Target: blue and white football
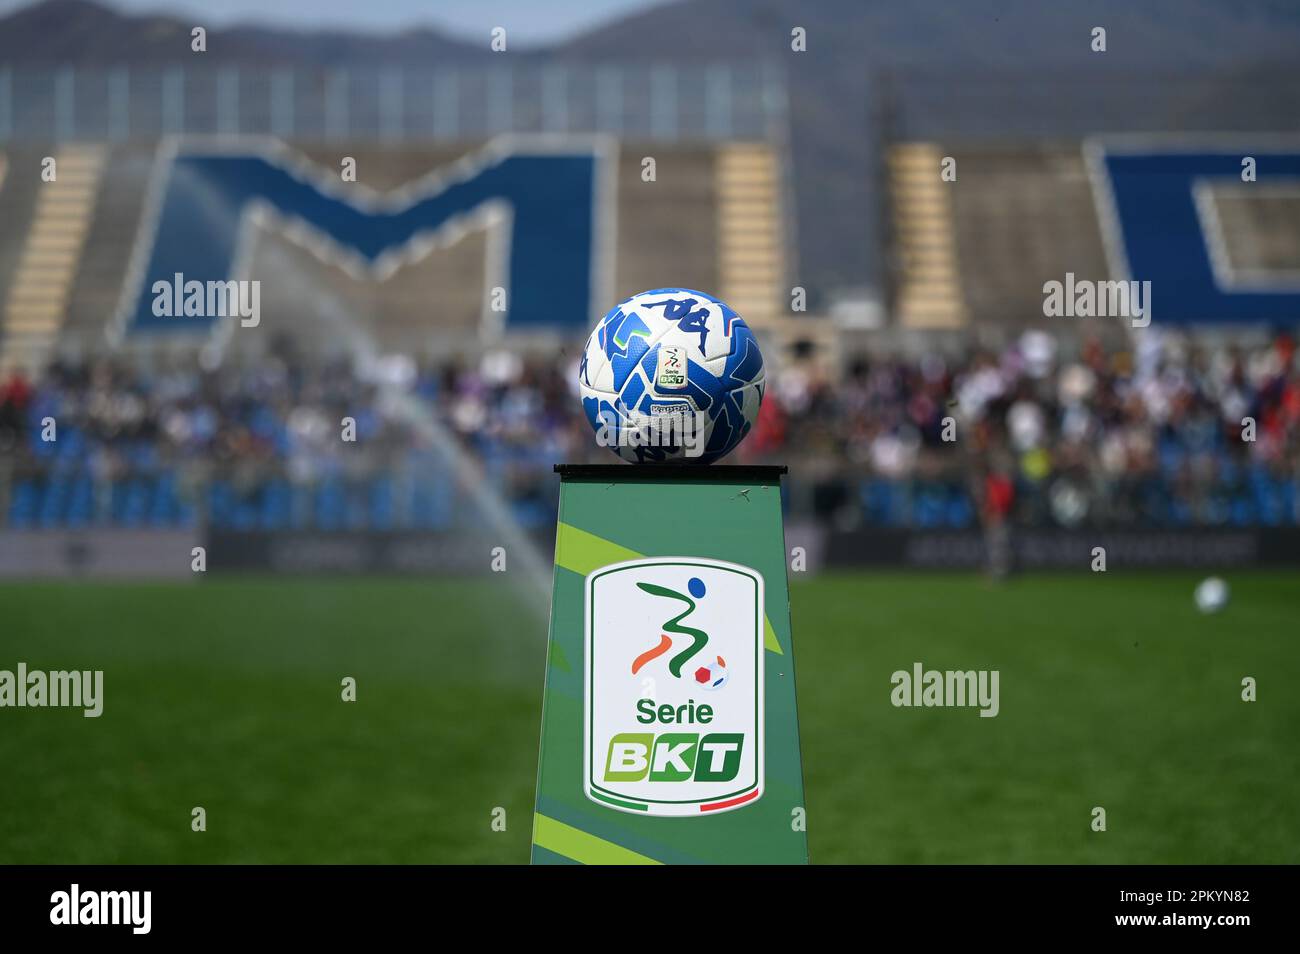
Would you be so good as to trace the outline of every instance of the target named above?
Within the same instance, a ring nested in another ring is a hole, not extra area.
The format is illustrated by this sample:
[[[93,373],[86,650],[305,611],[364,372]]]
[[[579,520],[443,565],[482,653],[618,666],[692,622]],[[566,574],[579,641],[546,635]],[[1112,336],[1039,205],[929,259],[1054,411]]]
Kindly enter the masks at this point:
[[[713,296],[689,289],[670,288],[647,291],[627,299],[606,314],[589,337],[579,368],[579,388],[584,411],[600,443],[631,462],[712,463],[733,450],[753,426],[765,386],[763,360],[755,337],[738,313]]]

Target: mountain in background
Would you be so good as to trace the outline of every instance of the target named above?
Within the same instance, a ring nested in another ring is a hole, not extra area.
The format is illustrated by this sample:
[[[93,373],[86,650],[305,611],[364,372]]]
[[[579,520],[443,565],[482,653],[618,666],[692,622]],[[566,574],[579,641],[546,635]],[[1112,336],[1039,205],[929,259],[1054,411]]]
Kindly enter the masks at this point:
[[[1264,64],[1293,65],[1300,45],[1300,4],[1287,0],[1105,0],[1071,5],[1029,0],[677,0],[614,21],[556,46],[529,50],[521,56],[559,55],[581,61],[628,57],[674,63],[790,54],[790,28],[801,25],[808,31],[808,67],[831,60],[867,70],[965,68],[1004,71],[1030,67],[1051,73],[1076,69],[1182,71]],[[190,28],[202,23],[187,15],[121,13],[92,0],[44,0],[0,18],[0,63],[150,64],[188,61]],[[227,62],[303,64],[326,66],[427,66],[443,61],[465,62],[490,56],[487,34],[479,44],[450,38],[430,28],[387,34],[242,25],[208,30],[209,50]],[[1109,50],[1103,57],[1089,50],[1090,30],[1096,25],[1109,30]]]
[[[193,26],[204,25],[201,18],[168,14],[130,15],[89,0],[45,0],[0,18],[0,62],[16,65],[44,65],[73,62],[85,66],[195,64],[189,37]],[[207,29],[208,56],[227,64],[341,67],[366,65],[415,66],[443,63],[463,63],[487,53],[485,41],[482,49],[447,37],[432,29],[418,29],[390,35],[343,32],[338,30],[300,31],[251,25]]]
[[[815,291],[874,284],[878,279],[880,133],[981,139],[1076,137],[1085,132],[1202,129],[1294,130],[1300,111],[1300,5],[1291,0],[1099,0],[1086,4],[1015,0],[679,0],[608,23],[563,43],[508,55],[573,63],[647,61],[687,65],[760,60],[778,65],[787,81],[800,265],[793,279]],[[194,64],[188,41],[193,18],[163,14],[126,15],[88,0],[47,0],[0,18],[0,66]],[[444,65],[490,65],[503,54],[490,53],[487,35],[476,45],[425,28],[389,34],[294,30],[248,25],[208,30],[211,63],[359,68],[428,68]],[[807,30],[807,52],[792,52],[789,32],[797,25]],[[1092,29],[1107,29],[1107,52],[1091,50]]]

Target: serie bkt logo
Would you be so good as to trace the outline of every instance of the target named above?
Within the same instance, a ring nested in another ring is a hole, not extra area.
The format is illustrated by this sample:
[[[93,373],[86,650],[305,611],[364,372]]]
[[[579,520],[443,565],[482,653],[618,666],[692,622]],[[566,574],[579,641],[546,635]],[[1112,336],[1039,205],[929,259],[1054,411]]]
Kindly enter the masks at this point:
[[[763,579],[757,571],[739,565],[693,557],[633,560],[596,569],[586,579],[586,634],[584,788],[589,799],[621,811],[667,816],[694,815],[736,809],[759,799],[763,785]]]

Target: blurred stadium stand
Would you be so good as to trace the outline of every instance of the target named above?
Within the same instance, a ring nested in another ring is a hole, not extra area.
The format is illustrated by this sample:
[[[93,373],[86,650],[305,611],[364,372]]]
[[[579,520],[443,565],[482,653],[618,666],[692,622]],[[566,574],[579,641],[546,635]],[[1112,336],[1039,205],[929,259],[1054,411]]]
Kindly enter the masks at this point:
[[[113,334],[162,136],[220,136],[227,146],[270,134],[332,175],[341,154],[356,157],[359,182],[387,192],[477,150],[496,133],[605,134],[618,143],[614,217],[607,304],[665,282],[717,291],[760,331],[772,378],[758,428],[735,458],[795,463],[786,503],[794,519],[848,534],[860,528],[976,532],[997,480],[1013,488],[1012,520],[1025,527],[1256,528],[1300,525],[1297,497],[1300,390],[1293,339],[1279,328],[1252,328],[1231,339],[1195,333],[1134,338],[1120,321],[1043,323],[1041,285],[1068,272],[1105,279],[1112,271],[1085,141],[1099,120],[1046,139],[966,137],[954,106],[923,105],[928,124],[910,120],[906,105],[881,123],[884,256],[890,264],[887,326],[865,335],[838,328],[826,315],[788,313],[796,270],[782,84],[769,69],[722,67],[539,67],[423,73],[224,70],[0,71],[0,303],[0,399],[0,525],[19,531],[115,527],[193,528],[217,533],[465,530],[483,522],[445,453],[392,412],[375,374],[417,397],[476,465],[521,527],[542,531],[554,524],[552,462],[606,459],[579,417],[571,383],[581,333],[524,341],[483,331],[487,233],[475,229],[379,282],[321,258],[278,223],[258,226],[250,278],[262,280],[264,324],[227,337],[221,354],[202,349],[209,336]],[[1295,195],[1283,189],[1242,194],[1223,187],[1213,196],[1228,264],[1236,274],[1286,271],[1300,261]],[[348,329],[360,333],[384,361],[380,369],[362,367]],[[959,189],[940,182],[933,171],[943,156],[958,155]],[[45,155],[58,158],[59,181],[44,184],[34,172]],[[1259,421],[1259,439],[1248,446],[1235,437],[1246,414]],[[357,444],[337,440],[341,417],[357,419]],[[41,421],[57,418],[58,442],[41,441]],[[645,155],[657,158],[656,183],[641,181]],[[941,438],[947,416],[962,430],[957,445]]]
[[[0,239],[0,280],[8,290],[0,322],[6,366],[39,367],[56,353],[86,354],[101,348],[113,326],[145,206],[146,191],[158,160],[155,148],[135,145],[13,150],[6,156],[11,167],[39,171],[42,155],[55,156],[59,180],[45,184],[35,175],[14,176],[0,192],[7,227]],[[617,229],[611,275],[614,299],[654,286],[670,273],[682,286],[717,289],[760,329],[775,322],[785,280],[779,161],[764,143],[680,144],[622,141],[618,148],[614,218]],[[264,311],[275,316],[273,335],[292,338],[305,353],[329,350],[332,339],[321,335],[322,316],[303,291],[310,288],[331,300],[340,313],[366,317],[366,329],[385,351],[402,350],[417,354],[460,349],[478,342],[486,287],[486,233],[476,228],[378,282],[321,259],[277,223],[258,227],[249,278],[262,282]],[[356,158],[359,182],[380,192],[390,191],[483,148],[483,141],[455,145],[407,145],[397,149],[357,142],[329,146],[293,142],[293,151],[325,170],[332,168],[341,154]],[[234,357],[265,352],[271,335],[233,336]],[[652,152],[658,165],[655,185],[641,186],[641,159]],[[152,351],[156,341],[122,341],[128,351]],[[333,338],[335,349],[348,343]]]
[[[904,144],[894,147],[892,158],[901,171],[922,156],[931,174],[925,179],[931,195],[920,199],[916,177],[900,180],[893,193],[902,255],[901,293],[909,300],[899,306],[899,320],[906,326],[920,326],[928,312],[918,306],[942,290],[953,309],[948,328],[968,323],[1018,330],[1042,323],[1042,284],[1072,271],[1082,276],[1108,275],[1088,173],[1077,142],[1069,146],[958,148],[932,144]],[[932,256],[909,255],[908,238],[928,224],[936,234],[922,249],[937,247],[949,250],[939,272]],[[957,154],[961,189],[950,189],[933,174],[943,157]]]

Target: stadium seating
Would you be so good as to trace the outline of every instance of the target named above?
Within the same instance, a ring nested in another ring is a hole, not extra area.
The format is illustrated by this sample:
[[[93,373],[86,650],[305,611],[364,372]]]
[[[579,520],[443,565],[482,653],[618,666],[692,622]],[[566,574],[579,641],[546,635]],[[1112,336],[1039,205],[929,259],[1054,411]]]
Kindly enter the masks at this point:
[[[33,379],[35,397],[22,410],[22,449],[0,467],[0,518],[11,528],[208,526],[236,530],[449,529],[483,519],[441,458],[388,417],[350,360],[369,352],[407,354],[417,379],[412,387],[523,527],[545,527],[554,520],[550,465],[558,459],[602,458],[574,413],[567,340],[504,342],[529,361],[503,376],[479,361],[501,343],[483,317],[490,239],[483,222],[378,281],[321,255],[275,215],[253,222],[250,277],[262,281],[263,325],[228,335],[218,367],[197,355],[207,336],[119,334],[118,310],[159,155],[155,142],[6,149],[1,194],[0,281],[6,308],[0,346],[10,364],[57,352],[72,359]],[[768,145],[624,142],[613,170],[614,204],[601,210],[615,229],[604,294],[610,300],[673,281],[721,291],[761,333],[771,363],[766,407],[776,408],[736,460],[800,460],[824,475],[798,503],[823,519],[893,527],[964,529],[976,525],[980,506],[969,471],[1003,452],[1016,481],[1019,520],[1052,521],[1051,485],[1061,475],[1053,456],[1064,442],[1059,374],[1087,348],[1063,348],[1044,378],[1026,369],[1018,332],[1043,328],[1042,283],[1066,274],[1108,276],[1091,174],[1080,142],[1025,146],[902,142],[891,152],[896,320],[909,331],[952,331],[937,378],[934,363],[846,353],[831,324],[783,316],[786,236],[780,163]],[[1059,321],[1051,331],[1100,339],[1085,371],[1098,383],[1079,409],[1094,430],[1088,441],[1137,433],[1150,441],[1153,472],[1141,459],[1103,476],[1092,460],[1090,520],[1176,526],[1296,525],[1293,351],[1286,337],[1255,341],[1241,367],[1279,369],[1243,382],[1240,396],[1198,373],[1188,387],[1132,367],[1120,323]],[[1211,196],[1228,266],[1239,275],[1275,271],[1300,254],[1293,195],[1222,189]],[[293,144],[300,160],[328,170],[345,154],[357,160],[358,180],[379,193],[399,187],[483,145],[481,140],[458,145]],[[978,457],[923,466],[899,452],[915,444],[934,453],[944,409],[989,429]],[[345,413],[355,416],[363,450],[350,459],[290,432],[295,409],[331,426]],[[23,351],[10,346],[16,290],[39,278],[48,297],[35,344]],[[1029,452],[1007,448],[1008,407],[1016,400],[1035,404],[1045,429]],[[138,434],[91,404],[90,367],[111,348],[114,381],[93,385],[99,404],[143,404]],[[1221,431],[1242,400],[1271,430],[1256,448],[1230,444]],[[14,168],[37,168],[45,151],[69,159],[63,200]],[[1220,422],[1217,429],[1198,416],[1160,426],[1151,413],[1176,397]],[[1000,367],[996,395],[963,387],[988,369]],[[960,189],[937,178],[936,162],[955,154]],[[58,442],[38,439],[42,417],[60,413]],[[972,351],[969,338],[998,342],[997,355]],[[847,366],[861,362],[871,374],[849,382]],[[176,417],[189,437],[160,436]],[[653,182],[642,177],[647,155],[657,160]]]
[[[617,230],[602,274],[600,312],[611,301],[661,284],[671,274],[676,284],[720,291],[759,328],[776,318],[785,294],[784,212],[781,206],[781,170],[771,147],[759,144],[690,145],[608,140],[617,147],[611,206],[597,213]],[[10,175],[0,186],[0,213],[7,226],[0,238],[0,292],[27,291],[19,268],[59,269],[59,287],[40,286],[41,338],[31,353],[19,349],[17,313],[1,321],[7,360],[35,369],[55,353],[86,354],[102,348],[106,340],[132,354],[156,355],[203,344],[177,335],[119,337],[126,327],[121,310],[143,234],[155,224],[146,213],[151,188],[157,191],[168,169],[157,141],[66,147],[24,147],[9,152],[8,166],[32,172],[47,153],[64,162],[59,189],[80,201],[65,223],[41,212],[49,195],[35,174]],[[380,282],[321,258],[284,220],[273,215],[256,218],[249,255],[251,279],[260,280],[267,323],[258,334],[231,335],[226,350],[233,361],[264,354],[274,339],[292,339],[300,351],[327,355],[356,349],[347,330],[359,328],[383,353],[444,354],[493,337],[487,269],[491,253],[486,221],[477,222],[443,247],[428,248]],[[355,159],[358,185],[383,194],[443,169],[484,147],[483,139],[454,144],[404,143],[399,149],[367,142],[293,143],[292,153],[327,176],[337,175],[341,156]],[[58,237],[60,262],[33,261],[31,256]],[[654,181],[643,181],[643,159],[651,155],[657,163]],[[570,319],[579,328],[595,317],[582,314]],[[247,140],[250,151],[266,148],[264,140]]]
[[[1104,144],[1064,142],[988,146],[975,142],[898,142],[889,152],[892,243],[895,252],[894,307],[903,327],[1017,331],[1044,324],[1044,282],[1065,280],[1067,273],[1095,282],[1126,278],[1131,245],[1118,231],[1106,163],[1090,159],[1104,154]],[[1208,245],[1221,282],[1255,281],[1263,288],[1286,288],[1300,258],[1300,202],[1291,186],[1296,155],[1285,150],[1270,158],[1284,170],[1273,181],[1239,182],[1238,153],[1209,149],[1197,160],[1218,173],[1202,180],[1181,168],[1178,141],[1153,139],[1140,158],[1161,163],[1150,172],[1134,170],[1133,177],[1159,175],[1170,196],[1198,181],[1198,220],[1177,233],[1190,256]],[[1144,254],[1158,256],[1174,234],[1164,230],[1174,227],[1142,219],[1170,213],[1162,206],[1129,211],[1144,240]],[[1065,339],[1084,333],[1122,343],[1125,332],[1122,322],[1056,320],[1051,330]],[[1195,295],[1177,301],[1178,313],[1164,305],[1166,320],[1227,321],[1233,316],[1195,310]],[[954,181],[940,179],[941,162],[953,159]],[[1179,291],[1165,282],[1161,301],[1172,302]],[[1196,262],[1188,262],[1183,272],[1189,277],[1205,270]],[[1236,143],[1242,155],[1253,153],[1249,136]],[[1135,200],[1142,197],[1141,181],[1132,187]],[[1285,305],[1267,313],[1288,314]]]

